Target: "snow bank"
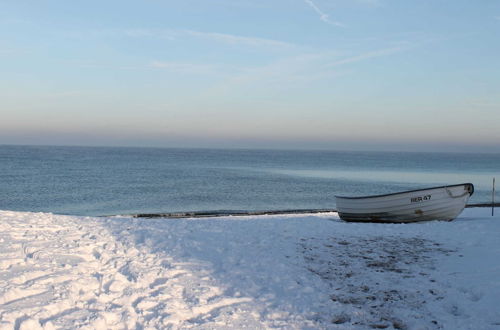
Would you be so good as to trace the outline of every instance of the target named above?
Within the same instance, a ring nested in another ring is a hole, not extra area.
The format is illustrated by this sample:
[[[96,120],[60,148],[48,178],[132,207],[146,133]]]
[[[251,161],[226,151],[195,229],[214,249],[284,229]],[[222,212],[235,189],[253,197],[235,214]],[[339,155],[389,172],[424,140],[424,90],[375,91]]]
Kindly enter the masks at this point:
[[[0,212],[0,328],[13,329],[96,328],[300,328],[491,329],[500,325],[500,217],[490,218],[488,209],[468,209],[455,222],[429,222],[414,225],[341,223],[336,214],[236,217],[200,219],[169,219],[95,218],[62,216],[43,213]]]

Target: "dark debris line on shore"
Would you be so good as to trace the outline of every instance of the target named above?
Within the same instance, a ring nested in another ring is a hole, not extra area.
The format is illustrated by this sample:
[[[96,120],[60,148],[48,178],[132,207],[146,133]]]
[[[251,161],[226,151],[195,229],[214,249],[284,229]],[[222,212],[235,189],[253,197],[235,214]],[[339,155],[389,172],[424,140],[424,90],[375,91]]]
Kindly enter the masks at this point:
[[[298,214],[312,214],[317,213],[336,212],[336,209],[298,209],[294,210],[280,210],[258,211],[206,211],[184,212],[161,213],[145,214],[134,214],[130,216],[137,218],[193,218],[210,217],[233,216],[244,216],[267,215],[275,215]]]
[[[233,211],[229,210],[215,211],[196,211],[178,212],[156,213],[146,213],[132,214],[128,216],[136,218],[200,218],[211,217],[234,216],[246,216],[269,215],[303,214],[313,214],[320,213],[337,212],[337,209],[293,209],[291,210],[279,210],[257,211]],[[466,205],[466,208],[482,207],[492,207],[492,203],[479,203],[477,204],[470,204]],[[495,203],[493,207],[500,207],[500,203]]]

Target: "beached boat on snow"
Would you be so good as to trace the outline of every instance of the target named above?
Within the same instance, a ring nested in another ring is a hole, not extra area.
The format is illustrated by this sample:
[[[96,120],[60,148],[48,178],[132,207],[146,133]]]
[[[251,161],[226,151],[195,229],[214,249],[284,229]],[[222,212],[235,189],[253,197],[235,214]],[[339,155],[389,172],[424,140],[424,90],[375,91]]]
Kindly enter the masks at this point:
[[[365,222],[393,222],[397,223],[436,220],[452,220],[460,214],[466,205],[467,201],[474,191],[474,186],[470,183],[463,183],[454,185],[442,186],[374,196],[350,197],[336,196],[336,202],[337,208],[340,218],[346,221]]]

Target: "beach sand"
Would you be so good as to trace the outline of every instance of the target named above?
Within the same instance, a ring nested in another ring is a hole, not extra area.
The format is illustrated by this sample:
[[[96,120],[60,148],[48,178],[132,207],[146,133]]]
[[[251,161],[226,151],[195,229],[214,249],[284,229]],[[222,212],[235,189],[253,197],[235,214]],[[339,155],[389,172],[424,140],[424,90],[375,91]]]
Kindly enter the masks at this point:
[[[98,218],[55,215],[48,213],[33,213],[0,211],[0,329],[54,329],[61,328],[106,329],[194,328],[205,329],[243,328],[416,329],[489,329],[500,327],[500,216],[491,217],[490,208],[467,209],[454,222],[432,222],[409,224],[363,224],[342,222],[336,213],[178,219],[143,219],[120,217]]]

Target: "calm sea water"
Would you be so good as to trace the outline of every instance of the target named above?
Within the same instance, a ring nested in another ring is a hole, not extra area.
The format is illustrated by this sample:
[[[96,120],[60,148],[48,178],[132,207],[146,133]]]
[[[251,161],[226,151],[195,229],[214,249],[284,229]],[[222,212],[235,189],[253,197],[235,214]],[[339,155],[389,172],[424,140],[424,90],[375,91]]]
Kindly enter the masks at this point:
[[[304,151],[175,149],[141,148],[42,147],[36,146],[0,146],[0,210],[37,211],[79,215],[98,215],[190,211],[239,210],[266,210],[335,208],[335,195],[363,195],[387,193],[438,185],[473,182],[477,190],[469,203],[491,202],[491,181],[494,176],[500,179],[500,154],[458,154],[426,153]]]

